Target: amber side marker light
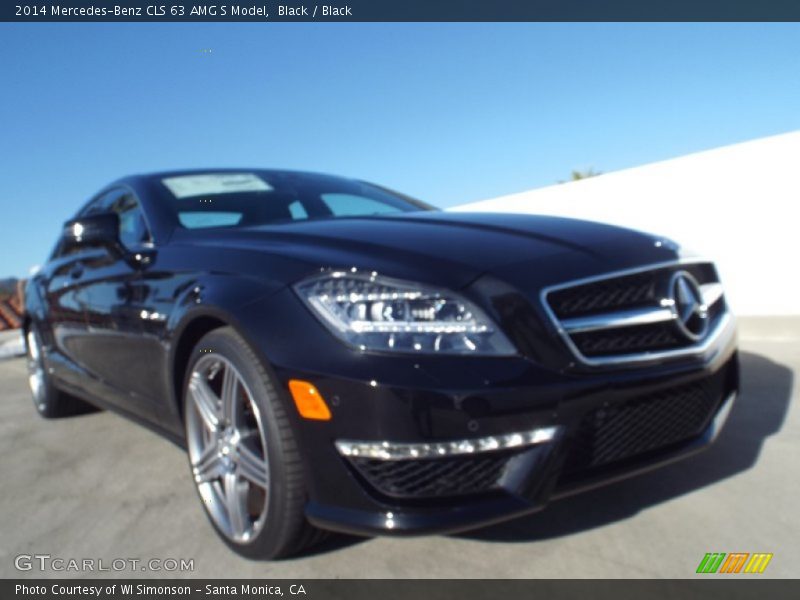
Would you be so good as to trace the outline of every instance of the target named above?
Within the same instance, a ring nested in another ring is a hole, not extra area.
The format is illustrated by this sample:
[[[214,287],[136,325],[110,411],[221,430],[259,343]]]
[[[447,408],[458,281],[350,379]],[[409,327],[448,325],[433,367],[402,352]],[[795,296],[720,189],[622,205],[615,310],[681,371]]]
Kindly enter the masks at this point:
[[[306,381],[291,379],[288,384],[295,404],[299,413],[303,418],[313,420],[331,420],[331,413],[324,399],[317,389],[314,385]]]

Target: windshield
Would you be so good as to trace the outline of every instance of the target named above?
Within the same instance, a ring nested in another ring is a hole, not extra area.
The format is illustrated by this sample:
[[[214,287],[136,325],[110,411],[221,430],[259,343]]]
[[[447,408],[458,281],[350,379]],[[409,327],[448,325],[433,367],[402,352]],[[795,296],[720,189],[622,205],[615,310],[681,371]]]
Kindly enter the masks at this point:
[[[392,214],[434,209],[426,204],[370,184],[328,176],[274,172],[244,172],[232,172],[183,174],[160,178],[161,185],[165,188],[170,207],[180,225],[185,228],[240,227],[314,219]]]

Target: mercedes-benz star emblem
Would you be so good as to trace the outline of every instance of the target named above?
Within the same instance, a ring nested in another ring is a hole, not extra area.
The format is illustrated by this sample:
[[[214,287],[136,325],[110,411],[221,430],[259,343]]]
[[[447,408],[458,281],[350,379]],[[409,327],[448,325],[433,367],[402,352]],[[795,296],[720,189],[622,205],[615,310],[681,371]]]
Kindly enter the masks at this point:
[[[685,336],[694,341],[702,339],[707,332],[709,326],[708,309],[704,302],[700,286],[695,278],[689,273],[685,271],[680,271],[673,274],[670,280],[668,293],[677,326]]]

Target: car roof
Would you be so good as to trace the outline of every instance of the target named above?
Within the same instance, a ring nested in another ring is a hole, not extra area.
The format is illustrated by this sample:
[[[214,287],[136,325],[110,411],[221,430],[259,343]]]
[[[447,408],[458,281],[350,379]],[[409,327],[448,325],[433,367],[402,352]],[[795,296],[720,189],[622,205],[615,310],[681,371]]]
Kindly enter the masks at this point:
[[[352,180],[354,179],[323,173],[297,170],[262,168],[251,168],[243,167],[239,168],[225,167],[223,168],[198,168],[160,171],[135,174],[123,177],[117,180],[115,184],[151,181],[172,177],[218,173],[240,173],[244,172],[255,173],[268,177],[270,176],[289,177],[293,176],[311,179],[335,179]]]

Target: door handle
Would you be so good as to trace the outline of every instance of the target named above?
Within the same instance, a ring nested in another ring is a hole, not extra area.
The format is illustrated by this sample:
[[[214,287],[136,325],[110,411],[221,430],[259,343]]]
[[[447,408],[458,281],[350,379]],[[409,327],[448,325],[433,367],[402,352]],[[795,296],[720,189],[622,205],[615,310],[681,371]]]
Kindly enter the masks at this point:
[[[76,263],[70,271],[70,277],[73,279],[78,279],[83,275],[84,271],[84,265],[81,263]]]

